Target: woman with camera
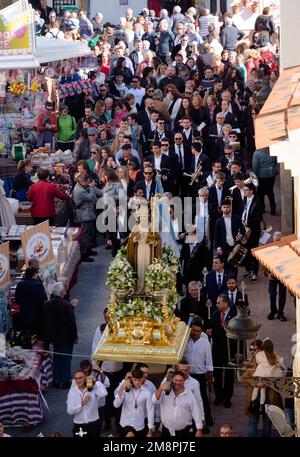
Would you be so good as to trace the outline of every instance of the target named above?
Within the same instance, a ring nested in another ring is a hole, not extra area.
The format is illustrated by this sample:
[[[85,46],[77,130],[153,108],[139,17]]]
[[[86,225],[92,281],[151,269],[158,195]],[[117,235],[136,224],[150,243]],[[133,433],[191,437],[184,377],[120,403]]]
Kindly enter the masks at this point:
[[[98,409],[99,399],[107,395],[107,391],[103,383],[96,380],[94,376],[87,377],[84,371],[78,369],[74,375],[75,386],[71,386],[67,399],[67,413],[70,415],[74,415],[73,437],[80,437],[84,436],[88,438],[93,437],[100,437],[100,422]]]

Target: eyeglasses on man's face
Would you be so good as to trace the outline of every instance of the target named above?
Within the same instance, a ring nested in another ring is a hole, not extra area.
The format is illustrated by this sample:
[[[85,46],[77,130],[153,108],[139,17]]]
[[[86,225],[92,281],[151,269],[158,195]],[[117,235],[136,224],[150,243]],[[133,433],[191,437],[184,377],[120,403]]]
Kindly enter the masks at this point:
[[[153,172],[144,172],[145,175],[152,175]]]

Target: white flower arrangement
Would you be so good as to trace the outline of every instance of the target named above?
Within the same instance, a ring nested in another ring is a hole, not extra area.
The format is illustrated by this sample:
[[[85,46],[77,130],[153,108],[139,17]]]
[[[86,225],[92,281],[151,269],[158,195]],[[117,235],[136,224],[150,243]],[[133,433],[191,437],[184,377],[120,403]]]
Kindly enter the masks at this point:
[[[109,268],[108,273],[106,284],[111,289],[123,289],[134,290],[137,283],[137,279],[136,274],[134,270],[124,255],[119,253],[111,263]]]
[[[165,263],[175,275],[178,273],[180,267],[178,258],[176,257],[171,247],[167,246],[164,246],[162,250],[162,258]]]
[[[145,286],[146,290],[151,291],[156,291],[164,289],[171,289],[174,284],[174,274],[169,267],[166,262],[162,259],[154,259],[153,263],[146,268],[145,275]]]
[[[116,312],[116,318],[119,319],[132,316],[145,316],[145,318],[150,318],[156,320],[157,322],[162,323],[163,313],[162,315],[161,306],[156,304],[151,298],[135,297],[130,299],[126,301],[118,301]]]

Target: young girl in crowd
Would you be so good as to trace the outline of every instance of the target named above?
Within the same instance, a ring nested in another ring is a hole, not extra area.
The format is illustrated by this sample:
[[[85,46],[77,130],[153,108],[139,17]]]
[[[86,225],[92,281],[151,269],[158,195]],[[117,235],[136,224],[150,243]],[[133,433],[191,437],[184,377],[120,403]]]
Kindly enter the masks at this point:
[[[264,378],[273,377],[283,377],[283,366],[281,361],[278,355],[274,351],[274,346],[272,341],[267,337],[263,342],[261,348],[256,353],[254,357],[257,366],[254,373],[253,372],[253,377],[260,377]],[[250,409],[255,409],[255,401],[257,398],[260,391],[260,406],[259,410],[261,413],[266,400],[266,385],[259,383],[253,390]]]

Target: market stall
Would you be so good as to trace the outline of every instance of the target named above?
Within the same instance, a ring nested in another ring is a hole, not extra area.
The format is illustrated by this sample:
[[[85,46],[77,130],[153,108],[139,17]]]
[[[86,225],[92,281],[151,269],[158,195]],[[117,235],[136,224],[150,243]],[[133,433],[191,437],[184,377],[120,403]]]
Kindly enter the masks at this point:
[[[53,375],[51,358],[47,352],[44,343],[37,341],[31,350],[25,350],[17,346],[11,348],[7,350],[6,358],[1,361],[3,365],[0,369],[0,421],[10,424],[34,425],[42,421],[44,416],[43,405],[48,408],[47,404],[43,396],[42,392],[46,390],[52,385]]]

